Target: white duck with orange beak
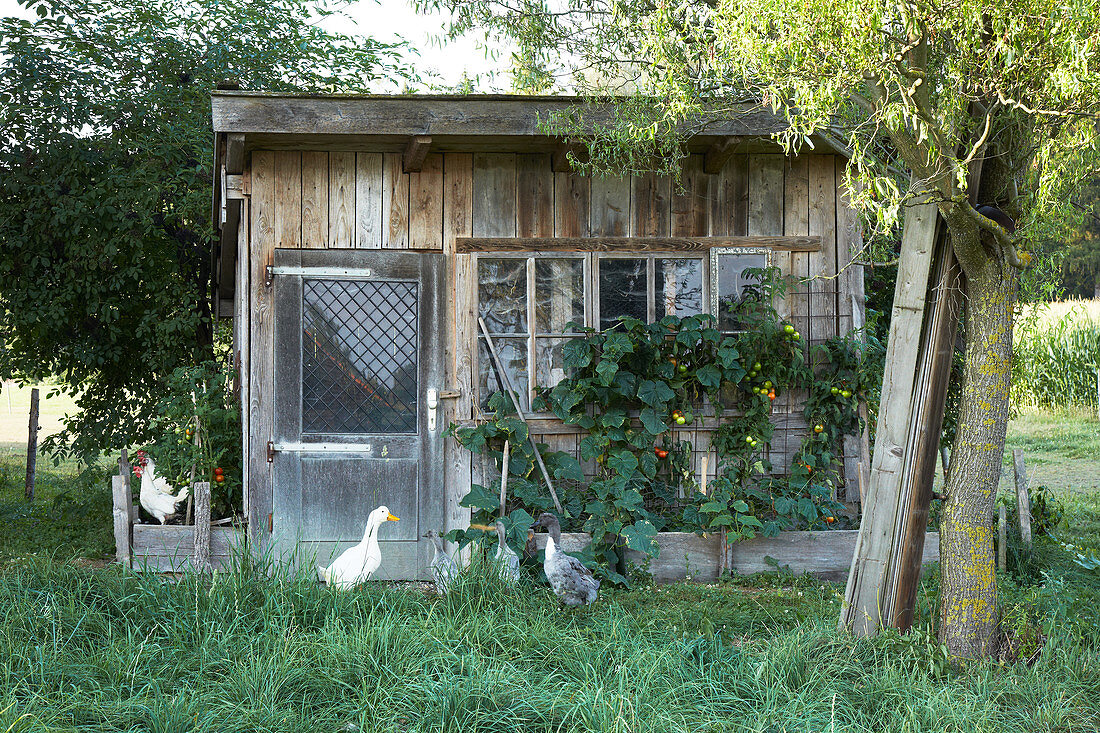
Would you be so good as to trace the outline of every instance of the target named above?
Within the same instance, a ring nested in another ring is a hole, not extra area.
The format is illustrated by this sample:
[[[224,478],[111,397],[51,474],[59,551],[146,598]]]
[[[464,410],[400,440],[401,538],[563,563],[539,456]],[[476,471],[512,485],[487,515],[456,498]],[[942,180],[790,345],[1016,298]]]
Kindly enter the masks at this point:
[[[318,567],[318,576],[328,585],[342,589],[351,589],[368,580],[380,566],[382,558],[377,536],[379,527],[386,521],[399,521],[399,518],[391,514],[387,506],[380,506],[370,513],[362,541],[344,552],[327,568]]]

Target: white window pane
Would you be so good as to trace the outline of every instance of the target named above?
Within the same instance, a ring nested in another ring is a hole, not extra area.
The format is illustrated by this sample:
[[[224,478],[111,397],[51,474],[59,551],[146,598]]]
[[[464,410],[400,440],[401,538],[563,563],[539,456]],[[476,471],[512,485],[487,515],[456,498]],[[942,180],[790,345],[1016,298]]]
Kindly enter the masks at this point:
[[[565,338],[537,338],[535,355],[536,363],[536,387],[545,388],[553,388],[569,374],[564,364],[563,346],[571,339]]]
[[[499,334],[526,333],[528,328],[527,319],[527,295],[526,258],[490,258],[478,257],[478,273],[479,313],[484,320],[490,333]]]
[[[493,338],[496,351],[511,381],[511,386],[518,394],[521,409],[529,410],[527,351],[528,342],[526,338],[501,338]],[[505,389],[498,378],[491,354],[484,338],[479,338],[479,396],[481,409],[488,410],[489,397],[494,393]]]
[[[648,279],[647,259],[605,258],[599,260],[599,305],[600,321],[599,326],[601,330],[612,327],[623,317],[633,317],[647,322]]]
[[[703,264],[701,259],[671,259],[657,258],[655,262],[654,312],[656,321],[668,315],[681,317],[703,313]]]
[[[535,260],[535,291],[536,295],[535,312],[536,331],[542,333],[566,333],[566,324],[572,322],[584,325],[584,273],[583,260],[575,258],[567,259],[544,259],[540,258]]]
[[[746,296],[758,291],[760,282],[759,278],[746,276],[745,270],[752,268],[765,268],[767,264],[767,255],[763,253],[723,253],[717,255],[717,282],[718,318],[719,329],[727,331],[738,330],[739,326],[731,314],[731,306],[739,305]]]

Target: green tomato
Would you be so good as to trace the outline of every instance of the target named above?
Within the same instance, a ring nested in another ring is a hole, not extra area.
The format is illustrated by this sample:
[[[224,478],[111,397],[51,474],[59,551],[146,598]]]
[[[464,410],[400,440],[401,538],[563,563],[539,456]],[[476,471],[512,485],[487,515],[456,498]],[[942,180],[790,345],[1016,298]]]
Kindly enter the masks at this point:
[[[794,334],[795,330],[794,326],[790,324],[786,324],[785,326],[784,324],[784,331],[789,334]]]
[[[762,364],[759,362],[755,362],[752,368],[753,372],[757,372],[762,369]]]
[[[685,373],[689,370],[687,366],[683,364],[678,364],[677,368],[680,373]]]
[[[800,340],[801,336],[798,332],[796,332],[792,334],[792,339],[796,341]]]
[[[770,388],[774,385],[773,384],[770,380],[766,380],[764,383],[764,387],[767,389],[772,389]]]
[[[840,393],[840,390],[836,387],[832,387],[830,391],[831,391],[831,394],[836,395]]]
[[[683,425],[687,422],[685,417],[681,415],[675,419],[675,422],[679,425]]]
[[[746,443],[750,443],[750,444],[754,442],[754,440],[752,436],[745,436],[745,439]]]
[[[852,394],[849,390],[842,390],[840,394],[844,398],[849,398],[853,395]]]

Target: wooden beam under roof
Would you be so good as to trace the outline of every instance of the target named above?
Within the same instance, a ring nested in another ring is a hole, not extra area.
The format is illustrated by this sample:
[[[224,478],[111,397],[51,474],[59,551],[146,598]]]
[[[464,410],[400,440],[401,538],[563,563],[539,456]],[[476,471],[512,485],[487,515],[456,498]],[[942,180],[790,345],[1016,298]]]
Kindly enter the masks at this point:
[[[221,132],[292,134],[389,135],[548,136],[543,124],[550,114],[583,105],[585,121],[594,126],[612,122],[614,102],[591,104],[578,97],[538,97],[511,95],[442,96],[438,95],[338,95],[316,96],[220,91],[212,93],[212,114],[214,131]],[[780,117],[756,105],[746,104],[725,119],[691,125],[690,133],[717,136],[766,136],[785,130],[786,124]]]
[[[431,147],[432,141],[431,136],[425,135],[417,135],[411,137],[408,142],[402,156],[402,160],[403,172],[408,173],[420,172]]]
[[[562,252],[572,251],[579,252],[678,252],[693,251],[702,252],[717,247],[757,247],[788,251],[819,251],[822,246],[821,236],[734,236],[730,237],[514,237],[499,238],[491,237],[456,237],[456,251],[461,254],[496,251],[543,252],[551,251]]]

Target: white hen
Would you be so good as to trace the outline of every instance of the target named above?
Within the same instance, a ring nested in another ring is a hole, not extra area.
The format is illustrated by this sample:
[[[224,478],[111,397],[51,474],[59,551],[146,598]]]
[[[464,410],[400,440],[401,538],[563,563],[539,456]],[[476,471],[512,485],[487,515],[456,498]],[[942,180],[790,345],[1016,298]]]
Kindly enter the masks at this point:
[[[133,471],[141,480],[139,494],[139,502],[142,507],[161,524],[165,524],[168,517],[176,513],[178,504],[186,500],[189,494],[188,489],[183,487],[177,494],[173,487],[162,477],[157,476],[155,472],[155,464],[151,457],[140,451],[136,455],[136,464]]]
[[[381,564],[381,552],[377,537],[377,530],[384,521],[399,521],[399,518],[391,514],[386,506],[380,506],[370,513],[362,541],[343,553],[327,568],[318,567],[318,575],[326,584],[342,589],[350,589],[369,579]]]

